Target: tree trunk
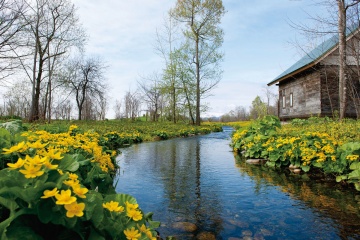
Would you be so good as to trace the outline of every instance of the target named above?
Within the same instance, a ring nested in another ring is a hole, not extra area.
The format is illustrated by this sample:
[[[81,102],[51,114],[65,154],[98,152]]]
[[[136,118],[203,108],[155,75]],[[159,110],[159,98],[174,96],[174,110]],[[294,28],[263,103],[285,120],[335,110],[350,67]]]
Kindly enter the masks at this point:
[[[338,20],[339,42],[339,120],[341,120],[345,117],[346,111],[346,100],[347,102],[346,95],[347,92],[346,87],[346,13],[345,4],[344,0],[338,0],[338,9],[339,11],[338,16]]]
[[[200,72],[199,53],[199,37],[200,36],[196,35],[196,42],[195,40],[196,48],[196,58],[195,62],[196,66],[196,120],[195,125],[200,126],[200,88]]]

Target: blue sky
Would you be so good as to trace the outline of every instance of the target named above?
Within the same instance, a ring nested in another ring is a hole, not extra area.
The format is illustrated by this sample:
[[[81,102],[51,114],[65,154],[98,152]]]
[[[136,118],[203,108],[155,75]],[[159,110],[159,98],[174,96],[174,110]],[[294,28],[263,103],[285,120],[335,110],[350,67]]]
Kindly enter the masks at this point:
[[[314,5],[312,0],[222,0],[227,12],[222,21],[222,27],[225,33],[222,51],[226,54],[222,66],[224,72],[223,77],[218,86],[212,92],[212,96],[201,101],[209,103],[210,108],[207,115],[214,115],[218,116],[228,112],[238,106],[249,107],[257,95],[264,96],[264,89],[267,83],[279,75],[299,59],[303,52],[292,43],[296,40],[303,44],[307,44],[301,37],[299,31],[291,27],[289,22],[301,23],[307,21],[312,24],[308,19],[307,13],[321,13],[321,7]],[[112,107],[115,100],[122,100],[127,91],[135,91],[137,87],[137,80],[162,69],[162,60],[154,50],[156,29],[162,28],[163,20],[169,9],[175,5],[177,0],[73,0],[81,22],[89,35],[89,39],[86,49],[87,55],[96,55],[105,60],[108,66],[106,77],[110,88],[110,104],[107,117],[114,118]],[[271,90],[277,92],[276,87]]]

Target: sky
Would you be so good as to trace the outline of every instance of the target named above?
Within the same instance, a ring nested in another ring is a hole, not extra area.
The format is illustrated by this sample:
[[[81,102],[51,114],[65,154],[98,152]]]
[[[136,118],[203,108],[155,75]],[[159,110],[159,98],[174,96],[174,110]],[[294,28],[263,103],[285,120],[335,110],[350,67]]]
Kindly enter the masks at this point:
[[[222,21],[221,26],[225,32],[223,44],[221,50],[225,55],[221,66],[224,72],[221,80],[217,87],[211,91],[211,96],[201,101],[210,107],[205,116],[219,116],[229,112],[237,106],[250,107],[253,100],[258,96],[265,97],[265,86],[302,57],[301,52],[294,42],[301,42],[301,35],[298,30],[291,26],[290,22],[298,23],[311,22],[308,16],[322,11],[321,7],[313,5],[313,0],[222,0],[226,11]],[[162,59],[157,54],[154,48],[156,40],[156,30],[161,28],[169,9],[175,6],[176,0],[73,0],[81,23],[89,36],[86,48],[86,55],[99,57],[105,61],[107,66],[106,77],[109,87],[109,106],[107,118],[114,118],[113,106],[116,100],[122,100],[128,91],[134,92],[137,88],[137,81],[141,80],[141,76],[148,76],[155,72],[160,72],[163,67]],[[270,90],[277,93],[277,88],[273,86]]]

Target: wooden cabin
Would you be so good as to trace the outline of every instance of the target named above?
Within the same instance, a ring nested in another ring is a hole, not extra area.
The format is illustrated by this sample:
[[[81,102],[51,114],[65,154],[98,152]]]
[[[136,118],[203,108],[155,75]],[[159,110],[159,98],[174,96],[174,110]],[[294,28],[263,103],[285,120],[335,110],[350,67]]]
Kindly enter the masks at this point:
[[[324,116],[337,117],[339,109],[339,92],[338,75],[339,63],[338,36],[334,36],[321,44],[298,61],[268,84],[268,86],[275,84],[279,87],[279,119],[286,120],[296,118],[305,118],[313,116]],[[360,108],[360,82],[360,38],[359,27],[353,31],[349,31],[347,35],[347,68],[346,72],[347,78],[347,99],[346,117],[354,118],[359,116]]]

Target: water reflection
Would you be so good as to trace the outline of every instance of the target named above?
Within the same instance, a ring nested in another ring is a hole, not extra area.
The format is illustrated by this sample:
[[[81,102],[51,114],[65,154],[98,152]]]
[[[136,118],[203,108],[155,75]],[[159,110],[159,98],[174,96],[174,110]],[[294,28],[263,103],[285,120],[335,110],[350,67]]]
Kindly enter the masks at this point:
[[[263,167],[246,164],[240,159],[235,160],[229,146],[231,129],[227,128],[224,132],[186,138],[174,139],[165,141],[139,144],[122,150],[123,154],[118,157],[121,169],[118,179],[117,191],[128,193],[136,197],[142,209],[146,212],[154,211],[154,219],[162,222],[162,226],[158,229],[162,236],[177,235],[181,239],[196,239],[196,235],[202,232],[210,232],[218,239],[354,239],[359,238],[359,199],[357,193],[335,189],[328,185],[311,180],[305,175],[293,175],[288,173],[272,171]],[[172,225],[177,222],[185,222],[195,224],[197,231],[185,233]]]
[[[240,156],[236,156],[236,166],[241,170],[239,171],[250,176],[256,183],[257,188],[261,188],[263,181],[279,187],[281,191],[287,193],[291,198],[300,200],[310,207],[314,208],[332,218],[336,222],[336,226],[339,230],[339,236],[343,239],[360,239],[360,193],[348,187],[343,187],[338,184],[335,184],[333,179],[320,179],[315,176],[306,174],[294,174],[289,171],[279,171],[270,169],[264,166],[259,166],[247,164],[245,162]]]

